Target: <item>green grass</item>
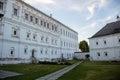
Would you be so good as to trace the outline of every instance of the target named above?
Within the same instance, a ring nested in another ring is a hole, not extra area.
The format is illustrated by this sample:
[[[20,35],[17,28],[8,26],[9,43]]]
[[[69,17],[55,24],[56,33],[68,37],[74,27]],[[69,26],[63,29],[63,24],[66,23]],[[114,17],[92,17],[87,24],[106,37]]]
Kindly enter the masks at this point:
[[[92,62],[86,61],[82,63],[75,68],[69,72],[65,74],[57,80],[120,80],[120,62]]]
[[[63,65],[53,64],[55,65],[51,64],[15,64],[11,65],[6,65],[0,66],[0,70],[4,70],[16,72],[24,74],[22,75],[13,77],[9,77],[4,79],[0,79],[1,80],[35,80],[35,79],[43,76],[50,73],[54,72],[67,66],[69,65]],[[79,61],[76,60],[72,60],[67,62],[71,62],[69,63],[73,64],[75,63]]]
[[[12,77],[7,78],[3,79],[0,80],[35,80],[35,79],[45,75],[51,73],[60,69],[66,67],[66,65],[52,65],[44,64],[46,65],[40,64],[16,64],[14,65],[8,65],[0,66],[0,70],[5,70],[12,71],[20,73],[24,74],[23,75]]]

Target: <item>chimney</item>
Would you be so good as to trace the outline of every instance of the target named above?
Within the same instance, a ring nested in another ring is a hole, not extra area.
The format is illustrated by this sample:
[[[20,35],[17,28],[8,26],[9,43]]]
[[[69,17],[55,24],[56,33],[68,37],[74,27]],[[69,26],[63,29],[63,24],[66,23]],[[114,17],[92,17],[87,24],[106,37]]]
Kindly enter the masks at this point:
[[[118,20],[116,21],[120,21],[120,17],[117,15],[116,19]]]

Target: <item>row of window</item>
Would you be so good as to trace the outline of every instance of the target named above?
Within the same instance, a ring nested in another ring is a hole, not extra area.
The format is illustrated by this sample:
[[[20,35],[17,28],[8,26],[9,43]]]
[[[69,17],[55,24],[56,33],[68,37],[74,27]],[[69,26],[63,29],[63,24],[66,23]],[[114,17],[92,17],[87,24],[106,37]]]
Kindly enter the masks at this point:
[[[76,47],[76,44],[70,42],[62,41],[61,42],[61,47],[73,48]]]
[[[106,52],[104,52],[104,56],[108,56],[108,53]],[[101,56],[99,51],[97,54],[97,56]]]
[[[47,49],[43,50],[45,49],[40,49],[40,54],[42,54],[43,56],[43,54],[47,55],[50,54],[49,50]],[[10,55],[13,56],[14,56],[15,52],[15,48],[13,47],[11,47],[10,50]],[[57,50],[51,50],[51,55],[57,55],[58,51],[57,53]],[[24,54],[29,54],[28,49],[26,46],[24,49]],[[33,54],[37,52],[37,51],[33,49],[31,53],[32,55],[33,56],[35,55]]]
[[[58,31],[57,28],[58,27],[52,24],[47,21],[37,18],[39,17],[34,17],[34,16],[27,13],[25,13],[25,20],[29,21],[36,24],[40,26],[42,26],[53,31]]]
[[[29,32],[27,32],[26,37],[27,40],[31,40],[31,36],[32,36],[32,40],[37,41],[37,34],[33,34],[33,35]],[[12,29],[13,32],[12,37],[20,38],[19,37],[19,29],[17,28],[12,28],[13,30]],[[49,37],[41,36],[40,37],[41,42],[44,42],[49,43],[50,41]],[[53,39],[52,37],[51,42],[51,44],[56,45],[57,45],[57,39]]]
[[[105,39],[104,42],[105,46],[107,43],[107,41]],[[120,42],[120,37],[118,40],[119,44]],[[96,41],[96,45],[99,45],[98,41],[97,43]]]
[[[76,35],[69,32],[62,29],[61,30],[61,35],[63,35],[70,38],[77,40],[77,36]]]
[[[24,17],[25,16],[24,18],[26,18],[24,19],[35,24],[39,25],[40,26],[44,26],[44,27],[53,31],[57,31],[56,32],[58,31],[57,26],[54,25],[49,23],[48,21],[42,20],[37,17],[36,17],[31,14],[25,13]],[[17,17],[19,17],[19,7],[14,7],[13,11],[13,15]]]

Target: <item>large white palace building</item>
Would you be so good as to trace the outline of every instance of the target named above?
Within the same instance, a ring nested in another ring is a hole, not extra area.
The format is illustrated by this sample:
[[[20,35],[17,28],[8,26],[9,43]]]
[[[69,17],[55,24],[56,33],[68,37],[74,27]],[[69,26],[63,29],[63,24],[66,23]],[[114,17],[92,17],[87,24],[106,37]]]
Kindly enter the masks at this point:
[[[72,29],[66,26],[60,22],[42,12],[28,4],[21,0],[0,0],[0,63],[3,64],[7,64],[24,63],[28,63],[32,61],[58,61],[62,59],[63,58],[68,60],[73,59],[73,56],[74,52],[78,51],[78,33]]]

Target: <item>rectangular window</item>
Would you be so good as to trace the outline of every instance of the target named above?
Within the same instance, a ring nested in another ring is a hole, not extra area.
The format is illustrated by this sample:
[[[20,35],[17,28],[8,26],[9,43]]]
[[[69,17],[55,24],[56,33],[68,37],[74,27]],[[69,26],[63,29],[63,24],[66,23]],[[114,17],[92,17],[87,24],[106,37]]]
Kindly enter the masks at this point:
[[[41,19],[41,27],[43,25],[43,21]]]
[[[3,10],[3,2],[0,2],[0,10]]]
[[[107,52],[104,52],[105,56],[108,56]]]
[[[44,27],[46,27],[46,22],[44,22]]]
[[[54,30],[54,26],[52,24],[52,30]]]
[[[119,44],[120,43],[120,39],[118,39]]]
[[[18,33],[19,29],[15,28],[12,29],[13,33],[12,31],[12,37],[14,37],[18,38],[19,37]]]
[[[29,14],[25,13],[25,19],[28,20],[28,15]]]
[[[14,8],[14,16],[18,16],[18,9],[16,8]]]
[[[24,51],[25,54],[27,54],[27,49],[29,48],[25,48]]]
[[[106,41],[104,41],[104,44],[106,44]]]
[[[55,27],[55,31],[57,31],[57,27]]]
[[[98,45],[98,42],[96,42],[96,45]]]
[[[47,27],[49,30],[49,23],[47,23]]]
[[[30,21],[33,22],[33,16],[30,16]]]
[[[100,53],[98,51],[97,55],[100,56]]]
[[[35,23],[38,24],[38,18],[35,18]]]

